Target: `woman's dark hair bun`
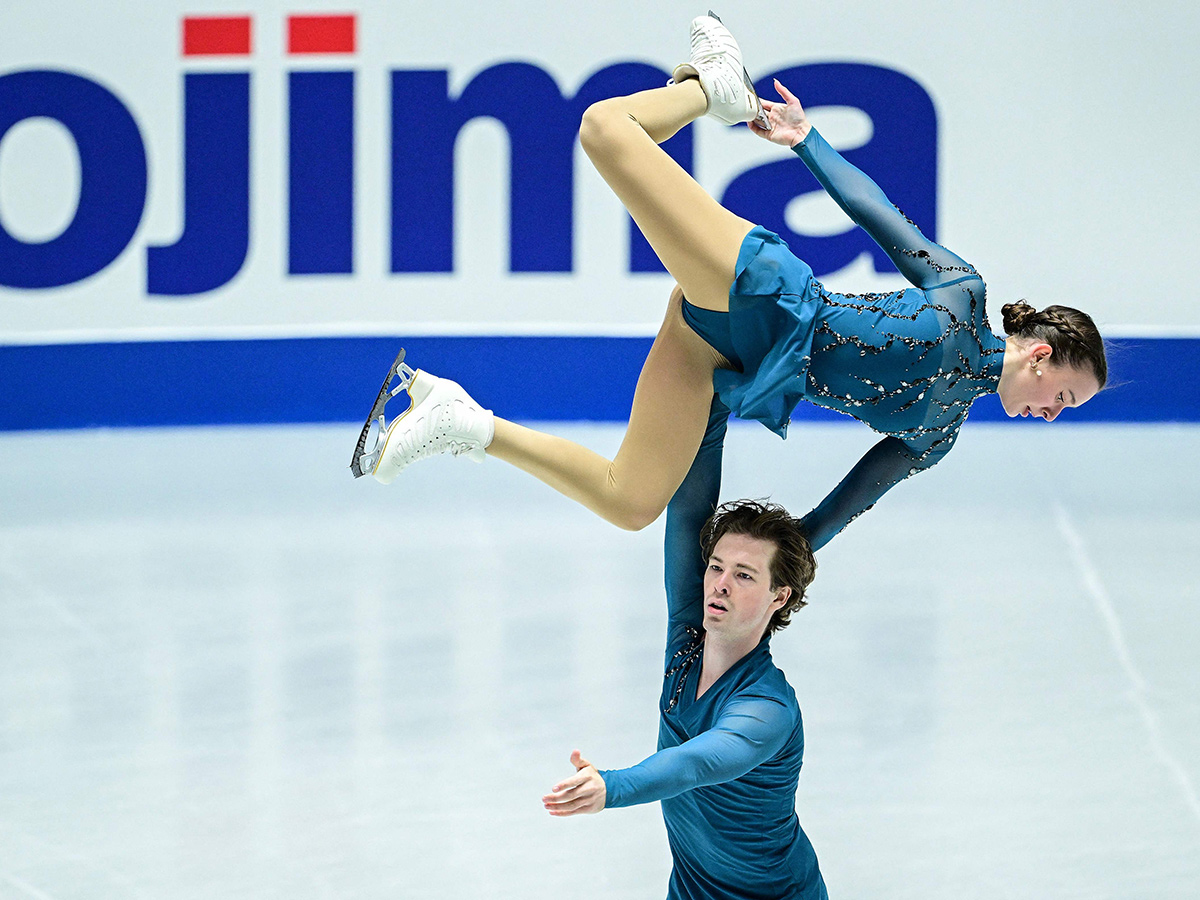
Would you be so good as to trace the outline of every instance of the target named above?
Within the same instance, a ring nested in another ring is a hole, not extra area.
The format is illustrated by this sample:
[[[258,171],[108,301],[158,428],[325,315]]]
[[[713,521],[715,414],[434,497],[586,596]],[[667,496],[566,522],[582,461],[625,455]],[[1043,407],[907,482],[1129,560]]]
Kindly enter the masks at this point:
[[[1004,332],[1010,335],[1018,334],[1028,326],[1033,324],[1033,319],[1039,312],[1024,300],[1003,305],[1001,309]]]

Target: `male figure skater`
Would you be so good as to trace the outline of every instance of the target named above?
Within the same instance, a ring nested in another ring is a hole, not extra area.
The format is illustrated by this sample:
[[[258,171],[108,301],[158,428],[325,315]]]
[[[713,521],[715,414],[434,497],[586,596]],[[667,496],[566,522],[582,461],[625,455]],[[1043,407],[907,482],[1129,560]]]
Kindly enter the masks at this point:
[[[551,815],[566,816],[660,800],[674,863],[667,897],[680,900],[827,900],[814,851],[795,813],[795,796],[803,753],[803,728],[796,695],[770,656],[769,635],[788,624],[791,613],[805,604],[803,596],[815,573],[815,560],[799,522],[779,506],[752,501],[729,502],[713,511],[719,495],[722,448],[729,409],[714,398],[706,435],[688,475],[666,508],[665,575],[669,614],[664,687],[661,695],[658,752],[630,769],[598,770],[576,750],[570,756],[577,773],[556,785],[542,800]]]

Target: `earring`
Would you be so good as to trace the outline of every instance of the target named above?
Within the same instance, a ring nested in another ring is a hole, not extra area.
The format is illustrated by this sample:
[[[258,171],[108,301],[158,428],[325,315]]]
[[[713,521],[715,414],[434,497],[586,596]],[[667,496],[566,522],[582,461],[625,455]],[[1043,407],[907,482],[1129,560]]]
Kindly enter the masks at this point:
[[[1035,369],[1035,370],[1037,377],[1041,377],[1043,373],[1042,372],[1039,367],[1038,369]]]

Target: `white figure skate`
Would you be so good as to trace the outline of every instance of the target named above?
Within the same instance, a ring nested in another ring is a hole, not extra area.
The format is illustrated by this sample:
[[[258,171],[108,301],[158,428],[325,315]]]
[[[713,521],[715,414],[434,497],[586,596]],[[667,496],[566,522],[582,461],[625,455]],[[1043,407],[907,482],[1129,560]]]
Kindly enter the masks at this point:
[[[476,462],[482,462],[494,434],[494,417],[491,411],[481,407],[455,382],[412,369],[404,363],[405,351],[401,350],[388,373],[359,437],[350,467],[355,478],[370,474],[382,483],[389,485],[406,466],[419,459],[447,452],[455,456],[463,455]],[[402,392],[406,392],[411,400],[406,410],[389,423],[386,418],[386,404]]]
[[[707,15],[694,18],[690,28],[691,62],[676,66],[671,80],[677,83],[691,77],[698,78],[709,101],[707,115],[731,125],[754,120],[766,128],[770,128],[769,120],[743,63],[739,44],[711,9]]]

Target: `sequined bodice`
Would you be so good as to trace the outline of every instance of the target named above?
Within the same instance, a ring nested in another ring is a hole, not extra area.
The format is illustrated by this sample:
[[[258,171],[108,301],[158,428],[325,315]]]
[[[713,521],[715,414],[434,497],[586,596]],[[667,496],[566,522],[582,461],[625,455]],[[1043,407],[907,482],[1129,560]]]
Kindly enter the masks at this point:
[[[984,283],[973,273],[929,290],[914,288],[889,294],[846,295],[820,290],[821,302],[808,370],[806,396],[811,402],[852,415],[879,432],[899,438],[921,459],[951,443],[972,402],[981,394],[995,390],[1005,345],[988,328],[983,312]]]
[[[1003,363],[1005,342],[993,333],[986,318],[984,281],[970,263],[928,238],[894,206],[872,180],[834,151],[814,128],[794,150],[840,207],[875,240],[913,287],[890,294],[843,295],[819,289],[819,305],[804,394],[811,402],[852,415],[885,436],[804,519],[814,549],[821,547],[898,482],[937,463],[952,446],[973,400],[997,389]]]

